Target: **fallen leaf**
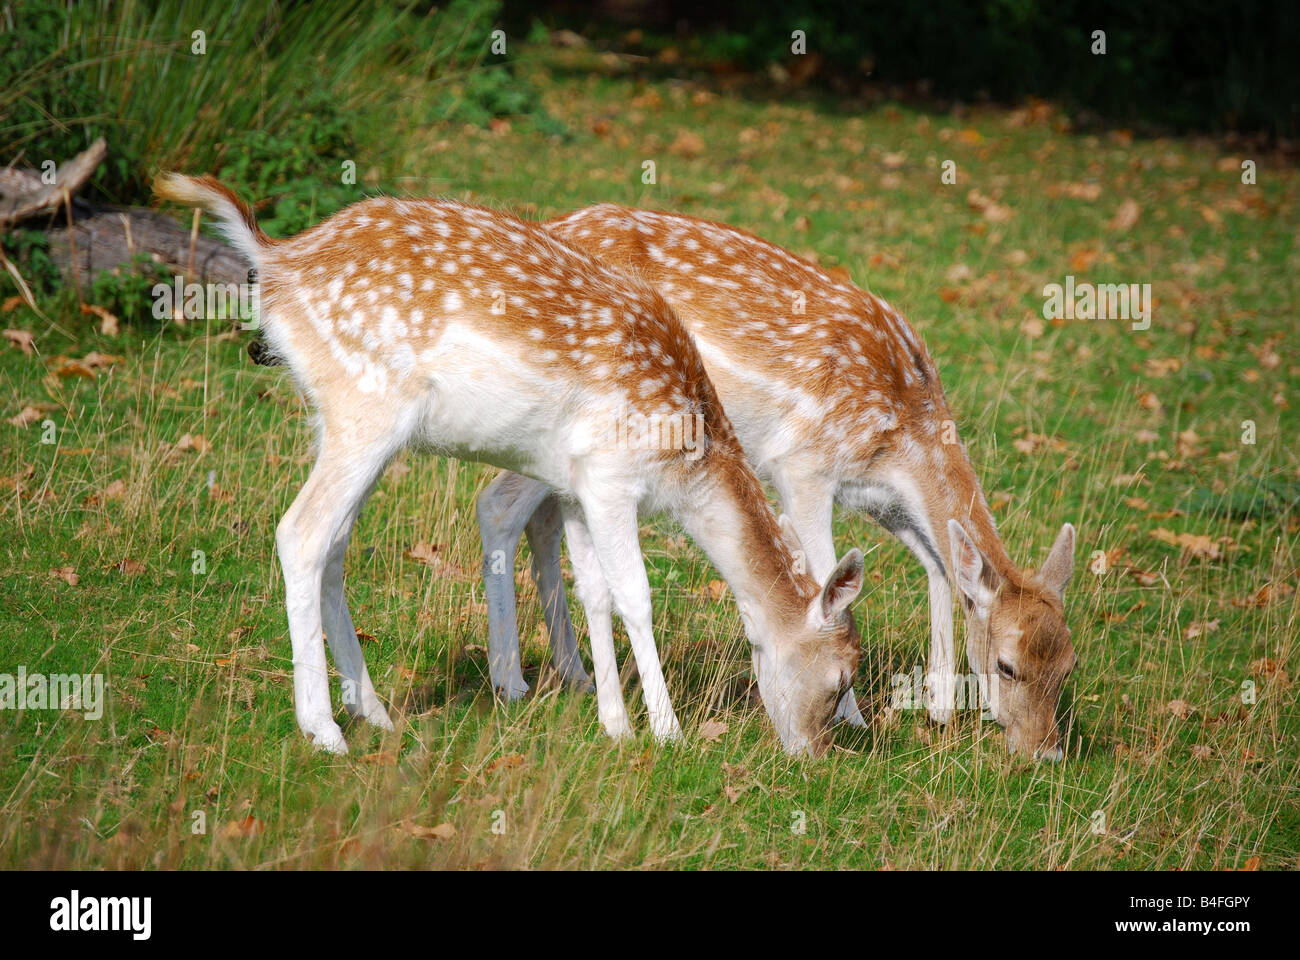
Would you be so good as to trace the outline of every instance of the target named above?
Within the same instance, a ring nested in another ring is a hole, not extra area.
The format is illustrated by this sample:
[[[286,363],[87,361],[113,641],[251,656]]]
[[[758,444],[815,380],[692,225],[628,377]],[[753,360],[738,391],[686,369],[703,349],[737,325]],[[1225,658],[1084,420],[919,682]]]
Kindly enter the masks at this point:
[[[222,826],[221,835],[227,838],[241,838],[261,834],[265,829],[265,824],[251,815],[239,820],[230,821]]]
[[[707,742],[717,742],[729,729],[728,724],[717,720],[707,720],[699,725],[698,732],[701,738]]]
[[[192,450],[201,455],[207,452],[211,449],[211,445],[202,434],[193,434],[185,433],[175,445],[174,450],[179,451],[187,451]]]
[[[1184,631],[1182,635],[1185,640],[1189,640],[1215,632],[1219,629],[1220,623],[1220,619],[1216,618],[1212,620],[1192,621]]]
[[[34,339],[33,334],[27,331],[15,329],[4,329],[3,335],[12,345],[21,350],[24,354],[29,356],[33,354],[33,345]]]
[[[494,760],[487,766],[486,771],[489,774],[501,769],[513,769],[521,767],[526,763],[525,757],[521,754],[510,754],[501,756]]]
[[[1140,215],[1140,206],[1131,198],[1126,198],[1117,210],[1114,216],[1107,225],[1109,230],[1121,232],[1128,231],[1137,223]]]
[[[1180,699],[1170,700],[1167,706],[1168,711],[1180,719],[1187,719],[1195,709],[1191,704],[1184,700]]]
[[[690,131],[682,130],[677,135],[669,148],[669,152],[688,159],[694,158],[702,154],[705,150],[705,143],[700,136]]]
[[[83,314],[92,314],[99,317],[101,321],[100,334],[107,336],[116,336],[119,332],[119,322],[117,317],[106,309],[96,305],[83,303],[80,309]]]
[[[79,577],[73,566],[66,566],[50,570],[51,575],[62,579],[71,586],[77,586],[79,581]]]
[[[400,828],[409,835],[421,839],[451,840],[457,832],[451,823],[444,823],[431,827],[420,826],[408,820],[400,823]]]
[[[419,541],[405,552],[404,556],[417,562],[427,565],[433,565],[438,559],[437,552],[441,546],[427,542]]]
[[[42,412],[37,408],[29,405],[24,407],[19,413],[14,416],[7,419],[8,423],[14,426],[25,428],[31,424],[40,420],[42,416]]]
[[[1207,535],[1195,534],[1184,532],[1176,534],[1162,527],[1150,532],[1152,537],[1164,543],[1180,547],[1183,553],[1188,556],[1214,560],[1219,558],[1221,554],[1219,543],[1213,540]]]

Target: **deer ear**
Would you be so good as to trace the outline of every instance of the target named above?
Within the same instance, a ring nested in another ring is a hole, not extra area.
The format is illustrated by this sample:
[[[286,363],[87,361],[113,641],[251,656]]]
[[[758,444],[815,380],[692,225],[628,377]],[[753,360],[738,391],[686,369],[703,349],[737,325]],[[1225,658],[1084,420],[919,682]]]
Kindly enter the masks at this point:
[[[1075,527],[1065,522],[1045,562],[1039,572],[1039,577],[1047,587],[1060,597],[1072,576],[1075,539]]]
[[[950,518],[948,526],[953,577],[964,605],[980,616],[987,615],[997,588],[999,577],[982,553],[959,522]]]
[[[864,567],[863,555],[859,549],[853,548],[842,558],[831,573],[822,589],[819,601],[820,612],[824,620],[829,621],[835,618],[849,606],[858,595],[863,585]]]

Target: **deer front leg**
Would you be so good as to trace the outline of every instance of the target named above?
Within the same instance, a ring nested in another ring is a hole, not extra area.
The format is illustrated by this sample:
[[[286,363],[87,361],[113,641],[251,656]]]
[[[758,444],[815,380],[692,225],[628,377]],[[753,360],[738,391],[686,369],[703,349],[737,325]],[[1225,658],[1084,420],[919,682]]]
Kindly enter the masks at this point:
[[[632,730],[622,693],[612,631],[611,596],[587,526],[580,507],[575,504],[563,504],[563,515],[565,531],[575,575],[575,587],[587,617],[600,721],[608,735],[616,739],[631,736]]]
[[[946,724],[952,720],[956,696],[956,663],[953,635],[952,595],[943,566],[937,562],[932,542],[924,536],[919,525],[900,525],[891,529],[902,543],[909,548],[923,565],[928,577],[931,630],[925,700],[929,716],[935,723]]]
[[[522,698],[528,690],[521,668],[514,575],[514,561],[519,541],[531,515],[550,493],[549,488],[541,482],[507,471],[500,473],[478,498],[477,509],[483,552],[482,568],[489,619],[489,667],[492,686],[506,701]]]
[[[560,559],[563,524],[563,517],[558,496],[548,492],[529,519],[526,530],[532,556],[533,575],[541,600],[551,648],[553,666],[566,683],[585,692],[595,689],[583,666],[566,602]]]
[[[927,694],[927,711],[935,723],[945,724],[951,721],[954,712],[956,696],[956,661],[954,643],[953,614],[951,590],[944,572],[927,568],[931,625],[931,643],[929,653]]]
[[[825,581],[837,564],[832,534],[834,484],[827,479],[778,467],[773,470],[773,480],[784,511],[800,541],[798,545],[792,545],[797,561],[803,553],[807,572],[820,583]],[[863,728],[867,725],[859,709],[854,692],[851,686],[840,699],[834,720]]]
[[[613,504],[593,498],[586,498],[582,505],[595,555],[628,635],[637,666],[652,731],[657,740],[664,741],[680,739],[682,732],[666,687],[653,634],[651,593],[639,544],[636,505],[633,501]]]

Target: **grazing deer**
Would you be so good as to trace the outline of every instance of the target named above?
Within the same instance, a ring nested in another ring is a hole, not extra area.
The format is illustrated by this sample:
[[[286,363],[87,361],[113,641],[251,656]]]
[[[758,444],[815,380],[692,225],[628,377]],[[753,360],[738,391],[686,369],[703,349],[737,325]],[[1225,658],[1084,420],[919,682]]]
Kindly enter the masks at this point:
[[[1063,612],[1062,593],[1072,573],[1075,528],[1065,523],[1038,575],[1020,571],[1008,557],[949,409],[934,365],[917,334],[890,305],[772,244],[735,228],[683,216],[601,204],[544,224],[552,235],[654,285],[687,324],[747,454],[760,475],[772,481],[816,578],[833,567],[832,503],[866,513],[900,539],[919,559],[928,574],[931,632],[926,705],[934,721],[949,722],[957,699],[951,591],[962,603],[968,625],[967,657],[993,715],[1005,727],[1010,748],[1054,760],[1062,757],[1056,710],[1063,681],[1076,662]],[[478,508],[485,550],[512,556],[526,524],[556,665],[571,681],[583,682],[558,576],[559,536],[549,492],[535,482],[503,474],[481,496]],[[512,577],[488,576],[490,662],[495,684],[509,698],[527,690],[520,672]],[[862,723],[850,689],[836,715],[851,722]]]
[[[354,519],[391,456],[408,445],[520,471],[558,492],[580,597],[588,614],[600,720],[611,737],[630,734],[611,627],[611,601],[624,621],[639,672],[652,731],[661,740],[681,735],[654,643],[650,591],[638,542],[638,505],[669,511],[712,559],[736,595],[754,652],[763,700],[787,751],[823,751],[835,706],[855,672],[860,647],[848,607],[862,586],[862,554],[855,549],[827,569],[824,587],[803,573],[746,460],[688,333],[659,294],[512,216],[452,201],[378,198],[359,202],[289,240],[271,240],[259,229],[250,209],[214,179],[164,174],[154,186],[159,196],[213,212],[229,239],[259,270],[263,336],[314,410],[320,450],[310,477],[277,528],[276,541],[285,579],[297,722],[318,747],[342,753],[347,745],[332,715],[324,649],[326,637],[342,676],[347,710],[385,728],[393,726],[370,681],[343,594],[343,560]],[[670,444],[619,443],[622,422],[635,418],[680,424]]]

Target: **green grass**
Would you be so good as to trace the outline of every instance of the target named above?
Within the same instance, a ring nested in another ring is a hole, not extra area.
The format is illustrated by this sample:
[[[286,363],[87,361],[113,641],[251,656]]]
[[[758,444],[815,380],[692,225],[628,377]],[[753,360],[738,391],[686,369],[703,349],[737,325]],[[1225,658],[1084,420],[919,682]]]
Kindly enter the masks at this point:
[[[748,99],[689,84],[584,70],[529,49],[524,70],[570,137],[547,137],[533,127],[404,129],[384,148],[380,182],[413,192],[449,194],[542,217],[606,199],[725,219],[848,272],[902,309],[930,344],[1012,557],[1038,564],[1064,520],[1079,526],[1076,572],[1066,605],[1081,663],[1069,683],[1067,763],[1041,767],[1008,758],[1000,730],[967,711],[947,730],[887,707],[890,676],[923,662],[929,635],[923,572],[903,548],[864,520],[838,519],[837,544],[869,548],[869,583],[856,608],[865,648],[857,687],[872,728],[838,733],[836,748],[819,761],[786,758],[751,691],[748,653],[733,602],[704,595],[713,570],[668,521],[648,520],[644,532],[661,657],[688,739],[656,747],[637,703],[638,742],[616,746],[601,734],[593,699],[556,688],[547,677],[535,590],[520,578],[525,669],[537,693],[523,704],[495,705],[488,684],[474,498],[493,470],[413,456],[391,471],[361,517],[347,561],[349,599],[379,691],[394,707],[395,735],[348,725],[349,758],[313,755],[293,723],[288,636],[272,530],[310,469],[305,411],[281,372],[251,366],[238,339],[127,318],[121,337],[101,337],[74,315],[48,325],[20,307],[3,321],[36,334],[36,358],[5,345],[0,360],[6,418],[33,404],[56,424],[56,444],[41,444],[41,426],[0,426],[0,670],[105,672],[109,691],[104,719],[89,722],[72,712],[0,712],[0,866],[133,867],[433,866],[851,868],[1295,868],[1300,847],[1300,731],[1295,700],[1297,523],[1293,502],[1241,494],[1300,480],[1296,434],[1297,172],[1259,155],[1259,185],[1245,187],[1213,143],[1075,136],[995,110],[959,117],[886,103],[870,107]],[[1041,321],[1041,288],[1070,274],[1096,282],[1151,282],[1157,303],[1150,331],[1134,334],[1123,321]],[[97,350],[124,358],[94,379],[48,377],[43,359]],[[1190,556],[1151,535],[1160,528],[1219,540],[1219,559]],[[1011,207],[1011,219],[992,223],[966,203],[972,188]],[[404,555],[418,540],[438,544],[446,565],[435,570]],[[1142,211],[1128,232],[1105,226],[1130,196]],[[719,718],[729,729],[714,743],[697,736],[699,723]],[[1098,199],[1073,198],[1057,185],[1094,183]],[[1059,439],[1026,452],[1013,445],[1029,433]],[[1088,571],[1093,551],[1113,551],[1107,573]],[[701,153],[671,146],[684,130],[700,137]],[[204,436],[207,449],[174,450],[184,434]],[[958,185],[940,184],[940,165],[957,161]],[[658,184],[640,183],[645,159],[657,161]],[[1218,619],[1218,630],[1187,636],[1188,625]],[[1256,421],[1257,443],[1240,442],[1245,419]],[[441,823],[455,830],[446,838],[416,835]],[[1271,583],[1268,605],[1241,605]],[[1245,680],[1257,684],[1254,704],[1241,704]],[[73,567],[75,587],[51,572]]]

